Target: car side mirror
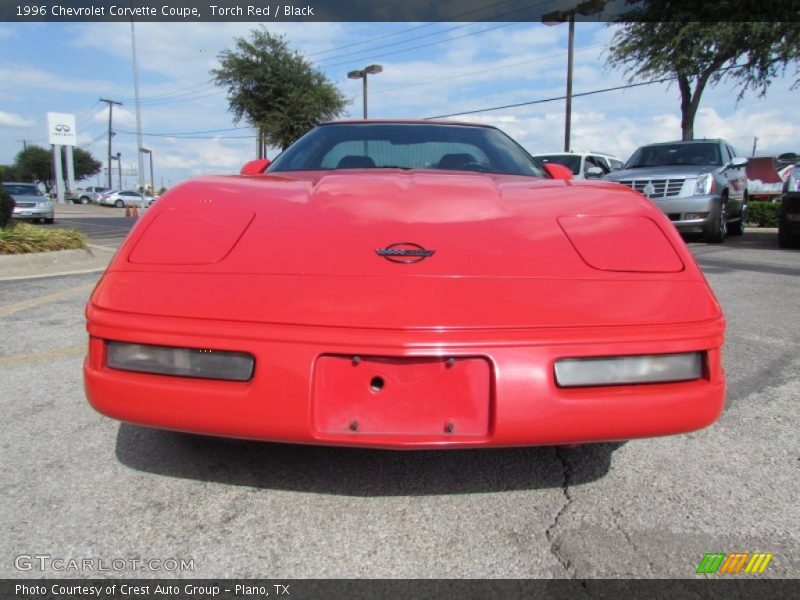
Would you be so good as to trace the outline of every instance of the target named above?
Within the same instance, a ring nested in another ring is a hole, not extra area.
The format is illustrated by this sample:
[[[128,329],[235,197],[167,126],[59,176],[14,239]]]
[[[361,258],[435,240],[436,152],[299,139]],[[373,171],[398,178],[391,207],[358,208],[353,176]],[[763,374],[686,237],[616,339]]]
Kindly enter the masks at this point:
[[[248,162],[241,168],[240,173],[242,175],[256,175],[264,172],[270,164],[269,159],[264,158],[262,159],[258,159],[252,160]]]
[[[744,157],[734,157],[727,166],[730,168],[738,168],[746,166],[748,163],[748,159]]]
[[[603,170],[599,167],[595,166],[590,166],[585,171],[585,177],[588,179],[598,179],[602,178],[604,174]]]
[[[568,168],[562,165],[553,163],[545,163],[544,166],[545,171],[555,180],[572,181],[573,177],[572,171]]]

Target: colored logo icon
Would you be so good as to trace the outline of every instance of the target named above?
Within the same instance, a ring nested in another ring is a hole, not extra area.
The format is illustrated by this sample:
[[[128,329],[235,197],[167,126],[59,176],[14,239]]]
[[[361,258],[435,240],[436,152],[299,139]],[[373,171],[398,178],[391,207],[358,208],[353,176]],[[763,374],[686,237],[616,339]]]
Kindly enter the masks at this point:
[[[710,574],[714,573],[729,574],[737,574],[742,573],[759,574],[763,573],[766,569],[773,556],[773,553],[748,553],[706,553],[700,564],[697,568],[696,573],[701,574]]]

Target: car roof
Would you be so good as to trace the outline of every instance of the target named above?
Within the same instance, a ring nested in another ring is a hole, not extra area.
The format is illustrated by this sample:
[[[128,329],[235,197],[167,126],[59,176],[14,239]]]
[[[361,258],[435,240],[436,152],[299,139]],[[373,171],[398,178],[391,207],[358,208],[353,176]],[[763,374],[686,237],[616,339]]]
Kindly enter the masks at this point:
[[[565,152],[549,152],[533,153],[530,155],[534,157],[555,156],[574,156],[578,157],[589,156],[597,156],[620,161],[624,162],[624,160],[620,157],[602,152],[596,152],[588,151],[590,152],[576,151]]]
[[[482,123],[461,121],[432,119],[348,119],[342,120],[323,122],[319,126],[327,126],[345,124],[414,124],[437,125],[464,126],[479,127],[497,129],[495,126]]]
[[[38,187],[38,183],[26,182],[5,181],[1,183],[4,185],[8,184],[9,185],[27,185],[36,186]]]
[[[703,139],[683,140],[678,140],[674,141],[653,143],[649,144],[645,144],[644,146],[655,146],[666,145],[683,144],[706,143],[729,143],[725,140],[720,138],[701,138]]]

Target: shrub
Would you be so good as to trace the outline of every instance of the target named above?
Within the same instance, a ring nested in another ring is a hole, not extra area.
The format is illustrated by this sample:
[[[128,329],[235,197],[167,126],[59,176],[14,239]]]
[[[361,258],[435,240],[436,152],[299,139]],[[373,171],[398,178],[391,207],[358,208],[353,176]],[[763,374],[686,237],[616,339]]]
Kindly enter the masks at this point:
[[[74,229],[46,228],[24,223],[19,223],[14,226],[0,229],[0,254],[16,254],[73,249],[85,248],[86,239],[84,235]]]
[[[751,201],[748,206],[748,223],[762,227],[777,227],[778,225],[781,202]]]
[[[0,228],[6,227],[11,223],[11,219],[15,205],[15,202],[9,193],[0,184]]]

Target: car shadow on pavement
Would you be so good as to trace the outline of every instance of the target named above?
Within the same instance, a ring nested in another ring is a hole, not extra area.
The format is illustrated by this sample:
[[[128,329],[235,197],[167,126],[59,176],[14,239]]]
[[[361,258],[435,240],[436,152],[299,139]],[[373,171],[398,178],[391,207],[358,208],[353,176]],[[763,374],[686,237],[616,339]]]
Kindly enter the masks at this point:
[[[122,423],[117,434],[116,454],[120,462],[133,469],[165,476],[265,489],[356,496],[409,496],[476,493],[555,488],[589,482],[603,477],[609,470],[612,453],[621,443],[590,444],[569,449],[546,447],[494,449],[418,451],[392,451],[336,447],[309,446],[219,439],[148,428]]]

